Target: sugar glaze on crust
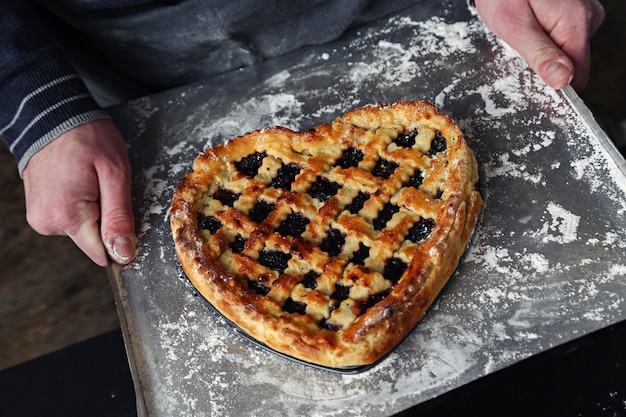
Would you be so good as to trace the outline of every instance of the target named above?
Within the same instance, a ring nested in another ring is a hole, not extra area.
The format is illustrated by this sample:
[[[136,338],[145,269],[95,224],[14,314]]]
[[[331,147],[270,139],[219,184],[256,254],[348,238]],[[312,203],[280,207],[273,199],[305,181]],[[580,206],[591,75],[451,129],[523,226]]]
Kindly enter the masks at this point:
[[[252,132],[205,151],[194,160],[193,171],[180,180],[173,197],[170,222],[178,258],[191,283],[222,314],[255,339],[277,351],[305,362],[332,368],[349,368],[372,364],[389,352],[413,329],[454,272],[476,224],[483,200],[476,188],[478,176],[475,158],[456,123],[425,101],[399,101],[393,104],[377,104],[350,111],[333,121],[302,133],[279,127]]]

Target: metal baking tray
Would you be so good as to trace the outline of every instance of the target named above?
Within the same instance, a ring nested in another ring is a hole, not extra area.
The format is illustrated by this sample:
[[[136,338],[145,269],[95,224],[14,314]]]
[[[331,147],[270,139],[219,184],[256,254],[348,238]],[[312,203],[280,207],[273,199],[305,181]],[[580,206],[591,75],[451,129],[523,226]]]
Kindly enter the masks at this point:
[[[422,2],[407,10],[351,31],[335,43],[305,48],[289,55],[198,84],[139,99],[109,110],[128,141],[133,171],[134,208],[140,241],[139,259],[127,267],[110,269],[138,396],[139,415],[159,416],[180,415],[380,416],[393,415],[498,370],[626,318],[626,163],[572,89],[556,91],[545,86],[515,53],[486,30],[464,0]],[[458,122],[479,161],[484,207],[474,238],[458,269],[425,317],[400,345],[379,363],[359,374],[341,374],[290,361],[249,341],[211,310],[180,271],[170,235],[168,210],[174,188],[201,150],[249,131],[280,124],[299,131],[332,120],[348,109],[379,101],[392,102],[398,99],[428,99]]]

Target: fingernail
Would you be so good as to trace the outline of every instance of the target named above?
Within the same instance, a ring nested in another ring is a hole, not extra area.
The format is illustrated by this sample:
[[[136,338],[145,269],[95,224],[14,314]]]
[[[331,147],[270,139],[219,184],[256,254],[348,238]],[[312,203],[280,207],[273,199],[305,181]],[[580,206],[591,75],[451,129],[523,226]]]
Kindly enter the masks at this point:
[[[122,236],[117,236],[114,241],[112,247],[111,255],[114,261],[123,264],[129,263],[131,261],[135,258],[137,250],[137,242],[135,238],[133,238]]]
[[[560,61],[556,61],[549,66],[546,71],[546,76],[547,80],[551,86],[557,89],[563,88],[569,84],[573,78],[572,73],[569,67]]]

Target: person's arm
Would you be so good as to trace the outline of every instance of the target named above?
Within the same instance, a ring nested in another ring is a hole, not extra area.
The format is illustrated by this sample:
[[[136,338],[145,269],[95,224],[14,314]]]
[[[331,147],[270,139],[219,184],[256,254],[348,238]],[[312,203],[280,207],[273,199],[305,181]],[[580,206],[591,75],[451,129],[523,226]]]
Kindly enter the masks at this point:
[[[17,159],[20,174],[23,178],[26,195],[27,219],[32,228],[43,235],[68,235],[97,264],[106,265],[103,241],[110,255],[116,262],[127,263],[134,258],[136,240],[130,200],[130,169],[123,140],[106,113],[97,105],[73,67],[66,62],[62,51],[42,28],[37,19],[37,14],[28,0],[0,1],[0,136]]]
[[[590,60],[590,39],[601,25],[605,15],[604,9],[598,0],[475,0],[475,6],[482,21],[498,36],[519,52],[537,74],[550,86],[559,89],[571,83],[574,88],[579,90],[585,87],[588,80]]]

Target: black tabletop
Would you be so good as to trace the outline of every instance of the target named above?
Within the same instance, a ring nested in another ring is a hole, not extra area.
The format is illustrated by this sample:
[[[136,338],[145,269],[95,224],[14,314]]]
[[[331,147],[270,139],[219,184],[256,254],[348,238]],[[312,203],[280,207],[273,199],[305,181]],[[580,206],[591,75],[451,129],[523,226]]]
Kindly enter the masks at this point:
[[[6,417],[29,416],[44,416],[125,417],[136,416],[135,395],[121,331],[118,329],[41,357],[7,369],[0,372],[0,416]]]
[[[482,378],[400,414],[404,416],[416,415],[429,417],[474,415],[489,416],[626,416],[626,320],[538,355],[505,369]],[[123,417],[136,415],[134,388],[120,330],[116,330],[0,372],[0,416],[58,416]]]

